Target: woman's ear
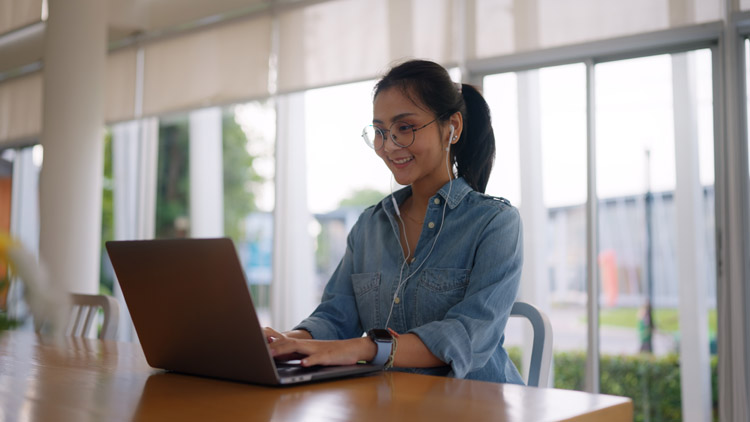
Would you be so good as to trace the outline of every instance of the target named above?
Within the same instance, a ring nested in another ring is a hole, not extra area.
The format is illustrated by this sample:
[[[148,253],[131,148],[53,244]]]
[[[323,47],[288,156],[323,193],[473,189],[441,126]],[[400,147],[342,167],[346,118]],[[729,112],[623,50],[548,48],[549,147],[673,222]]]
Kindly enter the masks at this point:
[[[452,144],[454,144],[460,139],[463,128],[463,120],[461,112],[456,112],[449,118],[449,123],[451,130],[450,132],[451,134],[449,141]]]

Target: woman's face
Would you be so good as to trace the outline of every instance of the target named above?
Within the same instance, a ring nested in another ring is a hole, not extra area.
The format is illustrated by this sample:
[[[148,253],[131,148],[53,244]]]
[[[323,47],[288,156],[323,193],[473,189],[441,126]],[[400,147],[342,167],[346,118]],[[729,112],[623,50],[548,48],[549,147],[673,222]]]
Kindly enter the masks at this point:
[[[409,146],[402,148],[391,141],[389,132],[385,132],[385,145],[376,152],[389,168],[397,182],[402,185],[413,185],[413,188],[423,188],[435,191],[450,180],[446,161],[448,138],[451,132],[442,126],[448,126],[447,122],[435,121],[425,127],[414,132],[414,142]],[[432,121],[437,117],[424,106],[419,106],[402,93],[400,89],[391,87],[382,91],[375,97],[373,108],[373,125],[382,130],[388,131],[393,123],[397,121],[405,122],[415,128],[419,128]]]

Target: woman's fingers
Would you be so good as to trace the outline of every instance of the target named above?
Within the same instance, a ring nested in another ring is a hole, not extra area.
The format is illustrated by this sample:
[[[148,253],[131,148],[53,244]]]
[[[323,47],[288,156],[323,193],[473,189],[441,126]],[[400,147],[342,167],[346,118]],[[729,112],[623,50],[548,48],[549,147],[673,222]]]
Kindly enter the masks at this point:
[[[301,359],[302,366],[327,365],[347,365],[357,363],[366,352],[362,350],[362,341],[370,341],[366,339],[355,339],[331,341],[297,339],[288,337],[267,327],[264,331],[269,341],[269,346],[272,356],[278,360],[283,360]]]
[[[268,343],[271,343],[277,340],[285,337],[283,334],[269,327],[264,327],[263,330],[265,336]]]

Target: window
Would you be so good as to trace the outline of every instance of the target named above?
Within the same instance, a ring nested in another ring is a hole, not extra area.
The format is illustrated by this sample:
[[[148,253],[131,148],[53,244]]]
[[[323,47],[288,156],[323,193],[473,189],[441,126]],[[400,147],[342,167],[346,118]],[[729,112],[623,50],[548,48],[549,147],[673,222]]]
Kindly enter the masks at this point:
[[[705,371],[706,382],[691,388],[686,397],[698,397],[711,407],[709,367],[715,372],[716,316],[716,276],[713,199],[714,165],[712,58],[709,50],[594,64],[595,81],[596,175],[598,211],[599,327],[601,392],[633,397],[636,414],[647,419],[680,418],[680,377],[688,371]],[[498,155],[487,193],[507,197],[519,207],[524,219],[525,261],[521,299],[533,302],[549,313],[555,335],[554,383],[557,388],[583,389],[586,352],[586,258],[587,142],[586,65],[576,64],[486,76],[483,89],[493,112]],[[525,346],[522,328],[510,325],[506,334],[507,346]]]
[[[602,297],[600,301],[601,365],[601,392],[630,395],[638,411],[651,418],[668,417],[667,396],[680,398],[680,394],[669,394],[685,371],[703,371],[709,364],[709,351],[716,352],[716,289],[714,204],[713,121],[711,55],[708,50],[649,57],[600,64],[596,66],[597,185],[599,198],[599,267]],[[647,375],[639,379],[622,376],[628,365],[634,371],[640,358],[623,360],[624,355],[653,354],[650,365],[640,367]],[[689,387],[700,391],[702,397],[710,396],[710,379],[705,384]],[[608,352],[607,346],[619,344],[619,353]],[[693,362],[679,371],[679,362]],[[686,338],[699,339],[690,344],[680,341]]]
[[[357,83],[307,91],[305,95],[305,121],[307,145],[307,172],[308,206],[316,218],[311,231],[316,239],[315,252],[316,284],[318,291],[318,298],[344,253],[347,234],[364,208],[380,201],[391,191],[390,183],[396,191],[400,186],[391,181],[391,175],[385,164],[361,138],[362,127],[372,122],[372,91],[375,81]]]
[[[550,318],[555,335],[554,348],[561,360],[573,352],[579,359],[587,341],[586,322],[586,237],[585,233],[586,173],[586,69],[581,63],[516,73],[492,75],[484,79],[484,91],[492,112],[497,148],[497,157],[487,190],[488,194],[506,197],[520,209],[524,223],[525,261],[520,298],[543,308]],[[511,320],[505,333],[508,347],[520,347],[530,343],[530,332],[525,331],[523,322]]]

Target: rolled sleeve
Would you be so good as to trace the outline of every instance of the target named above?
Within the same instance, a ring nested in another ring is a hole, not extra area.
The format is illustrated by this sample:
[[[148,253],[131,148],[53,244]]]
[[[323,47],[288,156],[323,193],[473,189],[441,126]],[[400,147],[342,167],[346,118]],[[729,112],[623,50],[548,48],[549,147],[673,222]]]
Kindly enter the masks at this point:
[[[454,376],[458,378],[464,378],[472,372],[485,367],[501,345],[507,320],[519,289],[523,257],[522,225],[517,209],[508,206],[493,218],[482,232],[476,251],[474,264],[463,300],[450,308],[442,320],[430,322],[409,331],[419,336],[423,343],[436,357],[450,365]]]

